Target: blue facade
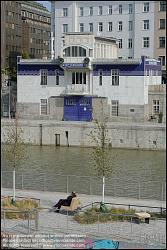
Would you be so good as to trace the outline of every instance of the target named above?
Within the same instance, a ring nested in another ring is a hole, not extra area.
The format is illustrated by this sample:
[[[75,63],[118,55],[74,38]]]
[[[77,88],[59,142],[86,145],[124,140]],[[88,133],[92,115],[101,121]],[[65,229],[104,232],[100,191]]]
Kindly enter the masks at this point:
[[[68,96],[64,97],[64,120],[66,121],[70,120],[71,121],[91,121],[92,119],[92,97],[80,96]]]
[[[25,64],[19,63],[17,66],[17,74],[20,75],[31,75],[33,76],[40,75],[40,70],[43,69],[47,69],[48,71],[48,75],[50,76],[54,75],[52,76],[55,76],[57,71],[59,74],[60,75],[64,75],[64,71],[60,66],[53,63],[54,64]]]
[[[103,64],[93,63],[93,73],[94,77],[99,75],[99,70],[103,70],[103,76],[111,76],[111,71],[112,69],[116,69],[120,70],[120,76],[144,76],[145,74],[145,70],[152,70],[152,75],[157,75],[157,71],[158,71],[158,75],[161,75],[161,66],[160,62],[153,62],[150,60],[146,61],[145,57],[141,57],[141,61],[140,63],[132,64],[107,64],[109,63]],[[28,64],[18,62],[17,74],[20,75],[31,75],[33,76],[40,75],[40,70],[43,69],[47,69],[48,71],[48,76],[55,76],[57,72],[60,76],[64,76],[64,69],[59,66],[58,64],[52,63],[42,63],[44,64],[35,63],[31,64],[31,62]],[[65,68],[85,68],[85,66],[83,63],[77,64],[78,63],[75,63],[71,64],[65,64],[63,65],[67,67]]]

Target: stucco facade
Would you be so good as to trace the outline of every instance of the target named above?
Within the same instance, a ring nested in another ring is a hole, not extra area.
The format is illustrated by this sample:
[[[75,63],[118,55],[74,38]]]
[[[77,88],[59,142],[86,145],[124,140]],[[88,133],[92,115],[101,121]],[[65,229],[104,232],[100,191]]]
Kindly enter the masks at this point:
[[[161,85],[161,68],[160,61],[143,57],[138,60],[132,59],[117,59],[117,49],[116,40],[107,38],[94,36],[92,33],[68,33],[63,37],[64,41],[64,47],[60,50],[61,56],[53,60],[25,60],[18,57],[18,68],[17,77],[18,81],[17,88],[17,108],[23,118],[40,119],[72,120],[85,121],[90,121],[99,117],[99,113],[103,110],[104,114],[110,120],[123,120],[144,121],[149,119],[148,94],[150,85]],[[100,53],[97,48],[98,44]]]
[[[115,37],[123,42],[118,51],[118,57],[129,58],[127,57],[138,58],[144,55],[154,59],[154,50],[157,42],[154,41],[157,35],[157,30],[156,26],[159,15],[164,17],[166,11],[161,12],[159,6],[162,1],[118,1],[108,1],[104,2],[98,1],[51,1],[51,6],[52,16],[51,20],[52,42],[54,39],[54,44],[52,43],[52,58],[57,57],[63,44],[62,43],[61,36],[66,32],[80,32],[81,30],[85,32],[92,32],[96,35],[101,35],[107,37]],[[149,37],[149,42],[148,46],[144,46],[143,37]],[[132,39],[132,46],[129,46],[129,39]],[[99,23],[102,23],[103,27],[99,29]],[[99,7],[101,12],[99,14]],[[66,28],[64,29],[64,24]]]
[[[160,1],[155,1],[155,11],[156,13],[154,21],[154,31],[155,35],[154,44],[154,56],[155,58],[159,58],[161,59],[162,67],[162,71],[164,80],[165,82],[166,76],[166,7],[163,7],[166,6],[166,2]],[[162,4],[163,2],[163,5]]]

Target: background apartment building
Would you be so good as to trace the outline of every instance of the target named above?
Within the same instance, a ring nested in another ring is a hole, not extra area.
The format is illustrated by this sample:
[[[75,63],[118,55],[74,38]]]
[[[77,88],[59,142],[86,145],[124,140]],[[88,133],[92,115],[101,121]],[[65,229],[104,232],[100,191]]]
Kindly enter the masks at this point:
[[[33,1],[23,1],[21,6],[22,24],[22,50],[28,52],[30,58],[41,58],[45,57],[49,58],[50,56],[50,27],[51,23],[50,16],[50,12],[44,7],[40,4]]]
[[[16,68],[17,62],[17,56],[21,55],[24,50],[28,53],[30,58],[41,58],[50,56],[50,12],[42,5],[33,1],[1,1],[1,67],[6,68]]]
[[[91,32],[98,36],[100,35],[106,37],[113,37],[118,39],[118,58],[139,58],[144,55],[148,57],[157,59],[161,57],[165,71],[166,67],[166,57],[165,59],[166,51],[166,27],[162,30],[159,25],[161,21],[161,28],[166,20],[166,2],[164,1],[104,1],[51,1],[51,26],[52,36],[51,43],[52,41],[51,52],[52,58],[55,58],[60,55],[60,50],[64,44],[63,43],[61,38],[64,33],[71,32]],[[163,46],[163,50],[159,49]]]
[[[22,37],[21,30],[21,23],[22,25],[21,16],[21,2],[19,1],[1,1],[1,67],[5,68],[9,67],[11,68],[16,67],[16,60],[17,56],[21,54],[22,49],[21,44],[21,35]]]
[[[3,116],[10,116],[10,112],[15,112],[17,97],[16,69],[17,63],[17,56],[20,56],[23,52],[27,52],[30,58],[39,58],[50,57],[50,12],[42,5],[34,1],[1,1],[1,68],[10,68],[10,74],[9,72],[1,78],[2,82],[1,108]]]
[[[155,58],[159,58],[161,60],[162,70],[164,80],[166,80],[166,2],[164,1],[156,1],[155,4],[155,13],[156,13],[154,21],[154,31],[155,35],[154,46],[154,56]]]

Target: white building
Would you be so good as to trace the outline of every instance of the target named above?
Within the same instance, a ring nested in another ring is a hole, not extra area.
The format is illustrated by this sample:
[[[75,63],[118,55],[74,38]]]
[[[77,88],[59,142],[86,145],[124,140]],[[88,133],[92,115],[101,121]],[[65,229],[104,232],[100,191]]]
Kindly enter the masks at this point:
[[[60,120],[81,120],[89,121],[100,116],[102,108],[105,116],[112,120],[117,119],[142,120],[147,120],[152,115],[152,111],[156,111],[160,112],[159,108],[149,110],[148,103],[148,91],[149,85],[157,85],[161,84],[161,68],[160,61],[143,57],[139,59],[117,59],[117,47],[116,40],[112,38],[97,37],[90,33],[69,33],[63,36],[64,46],[60,51],[59,58],[52,60],[41,60],[29,59],[25,60],[21,59],[18,60],[17,107],[22,117],[33,118],[44,118]]]
[[[155,46],[154,44],[156,36],[154,28],[155,24],[154,22],[157,11],[155,8],[155,1],[51,1],[51,10],[52,14],[51,19],[52,43],[52,58],[57,58],[60,54],[61,49],[63,45],[62,36],[67,32],[93,32],[94,35],[101,35],[105,37],[114,37],[119,40],[118,43],[119,44],[118,57],[123,58],[141,58],[141,56],[145,56],[158,59],[157,54],[155,58]]]

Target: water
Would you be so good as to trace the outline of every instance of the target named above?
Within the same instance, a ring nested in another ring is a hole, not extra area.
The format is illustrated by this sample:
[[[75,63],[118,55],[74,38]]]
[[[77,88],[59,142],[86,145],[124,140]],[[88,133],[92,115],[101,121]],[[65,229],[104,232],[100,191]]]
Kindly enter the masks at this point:
[[[106,187],[106,192],[113,188],[112,186],[115,179],[117,186],[117,193],[120,192],[119,196],[123,195],[124,196],[126,192],[125,190],[128,185],[128,190],[133,189],[133,193],[138,191],[138,183],[141,182],[141,188],[149,192],[145,198],[151,198],[154,192],[157,191],[160,198],[162,190],[161,184],[165,179],[166,174],[165,169],[165,152],[159,151],[126,150],[124,149],[114,149],[113,152],[116,156],[113,162],[113,168],[111,180]],[[32,183],[35,177],[37,178],[41,173],[45,173],[47,177],[47,185],[51,185],[46,189],[50,192],[51,186],[59,186],[54,180],[57,174],[64,175],[70,175],[89,176],[93,174],[93,162],[91,157],[92,149],[88,148],[69,147],[42,146],[44,147],[36,146],[27,146],[26,153],[27,151],[27,158],[17,170],[24,173],[24,176],[29,176],[29,182]],[[11,170],[2,154],[1,165],[2,163],[2,170]],[[36,182],[35,189],[42,189],[43,184],[40,183],[44,180],[39,178],[38,177],[39,187]],[[82,191],[89,184],[88,180],[84,179]],[[81,179],[75,180],[81,187]],[[96,188],[96,181],[92,185],[95,190]],[[59,182],[65,182],[63,179]],[[67,186],[65,183],[61,185]],[[74,179],[69,181],[73,182]],[[135,183],[136,187],[133,187]]]

